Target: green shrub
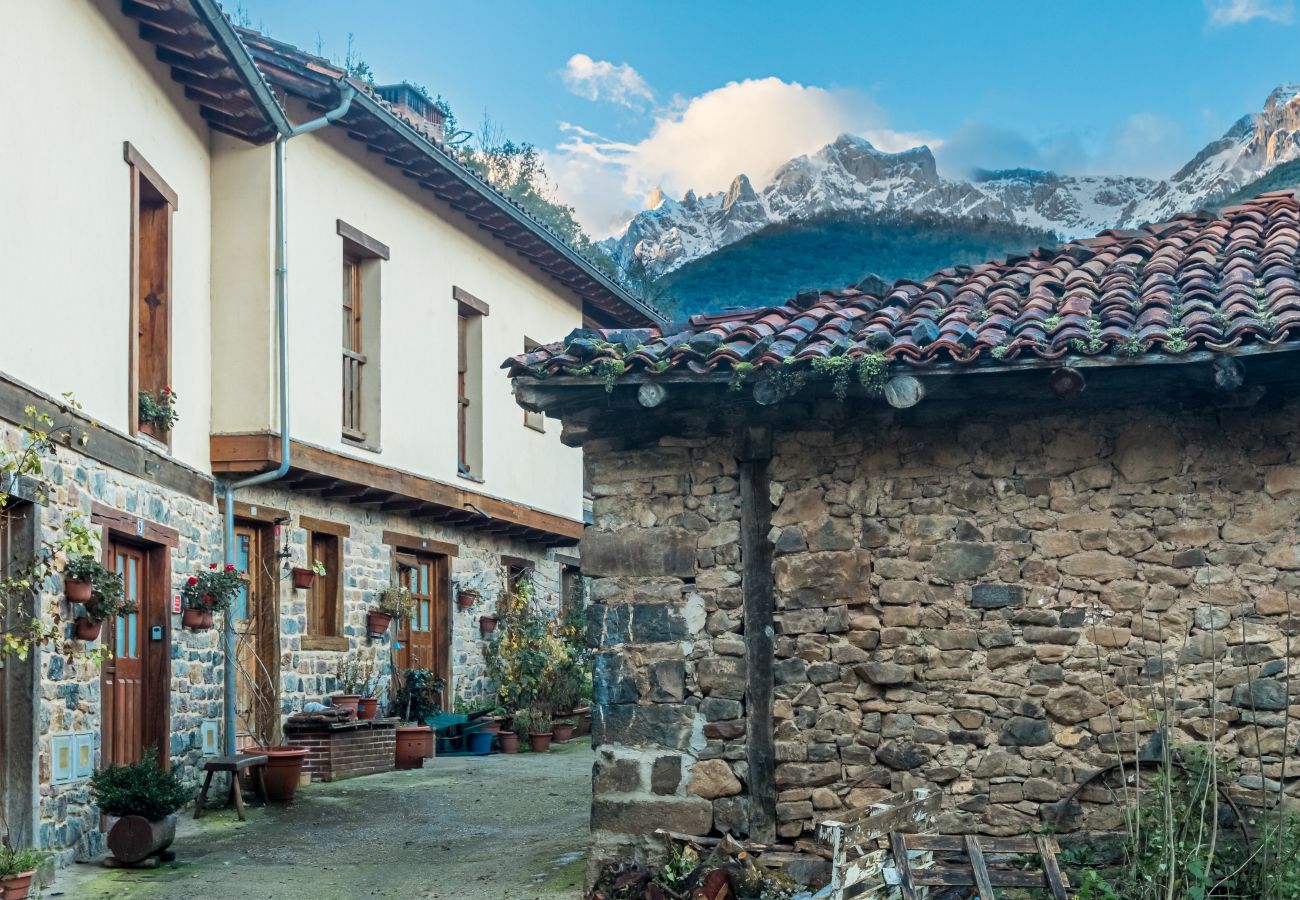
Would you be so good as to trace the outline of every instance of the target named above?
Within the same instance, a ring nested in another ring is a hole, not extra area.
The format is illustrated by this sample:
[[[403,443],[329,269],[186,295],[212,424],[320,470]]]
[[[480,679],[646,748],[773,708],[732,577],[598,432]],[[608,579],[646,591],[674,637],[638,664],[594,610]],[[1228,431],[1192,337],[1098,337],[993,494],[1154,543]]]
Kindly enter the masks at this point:
[[[439,714],[442,710],[434,695],[440,695],[445,688],[443,680],[428,669],[408,669],[403,672],[394,700],[391,712],[407,722],[423,725],[427,718]]]
[[[95,771],[91,781],[96,803],[104,814],[115,816],[137,815],[155,821],[163,818],[188,804],[193,796],[174,773],[160,769],[157,764],[157,751],[149,747],[138,761],[124,766],[113,766]]]
[[[27,848],[13,848],[8,846],[0,845],[0,879],[7,879],[39,868],[44,862],[46,855],[37,851]]]

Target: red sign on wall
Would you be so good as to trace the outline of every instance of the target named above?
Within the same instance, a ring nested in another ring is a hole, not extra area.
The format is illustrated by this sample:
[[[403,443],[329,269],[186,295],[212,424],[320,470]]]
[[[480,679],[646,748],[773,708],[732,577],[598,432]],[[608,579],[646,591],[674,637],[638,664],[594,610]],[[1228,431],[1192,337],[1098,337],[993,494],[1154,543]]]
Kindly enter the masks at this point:
[[[172,614],[179,614],[182,609],[181,603],[182,603],[180,594],[176,594],[173,599],[172,608]]]

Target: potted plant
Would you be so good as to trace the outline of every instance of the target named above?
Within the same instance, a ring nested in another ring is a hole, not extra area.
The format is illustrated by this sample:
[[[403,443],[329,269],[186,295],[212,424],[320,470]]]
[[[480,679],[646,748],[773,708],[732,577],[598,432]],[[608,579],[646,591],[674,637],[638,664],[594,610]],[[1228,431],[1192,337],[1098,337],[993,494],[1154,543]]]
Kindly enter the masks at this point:
[[[125,598],[122,577],[100,566],[93,578],[91,597],[83,604],[84,614],[77,617],[74,625],[76,637],[81,640],[94,640],[99,638],[102,623],[117,616],[126,615],[136,611],[138,604]]]
[[[479,589],[465,587],[459,587],[457,593],[457,604],[460,609],[469,609],[477,604],[481,596]]]
[[[170,387],[165,386],[157,392],[140,391],[138,395],[138,421],[146,431],[155,435],[162,435],[171,430],[179,418],[175,407],[177,395]]]
[[[334,672],[337,692],[330,695],[331,704],[335,707],[357,715],[362,697],[360,663],[356,658],[349,654],[344,654],[337,660]]]
[[[484,615],[479,618],[480,634],[485,637],[495,632],[498,624],[498,620],[496,616],[488,615]]]
[[[514,730],[504,729],[497,736],[498,744],[502,753],[507,754],[516,754],[519,750],[519,736]]]
[[[395,759],[395,768],[404,769],[421,767],[423,759],[432,757],[435,752],[433,729],[425,723],[427,719],[439,713],[441,709],[436,699],[445,688],[443,680],[428,669],[408,669],[403,672],[390,711],[402,718],[403,724],[397,727]]]
[[[553,740],[557,743],[567,743],[573,736],[576,725],[573,720],[555,720],[552,725],[552,734]]]
[[[85,604],[91,599],[95,579],[107,569],[91,555],[70,556],[66,564],[63,575],[65,596],[69,602]]]
[[[371,720],[377,716],[378,702],[376,691],[378,678],[375,672],[375,667],[373,661],[358,662],[358,676],[356,688],[360,696],[357,714],[357,718],[363,720]]]
[[[235,595],[243,585],[243,576],[232,564],[219,567],[217,563],[211,563],[207,569],[189,577],[181,589],[183,607],[182,626],[196,630],[212,628],[214,612],[227,612]]]
[[[116,818],[107,835],[107,844],[114,857],[123,863],[133,865],[166,849],[174,841],[176,822],[175,812],[191,801],[192,794],[173,772],[161,769],[158,764],[156,748],[146,748],[139,761],[123,766],[113,766],[96,771],[92,777],[91,785],[96,803],[104,814]]]
[[[379,639],[386,632],[393,618],[409,617],[414,609],[415,603],[408,588],[398,585],[390,585],[379,592],[376,606],[367,612],[367,632],[369,637]]]
[[[38,870],[45,860],[46,855],[29,848],[14,848],[6,845],[0,845],[0,898],[7,900],[25,900],[29,897],[31,884]]]
[[[515,718],[516,733],[527,733],[531,752],[540,753],[549,751],[552,739],[552,720],[550,712],[542,707],[538,706],[519,712]]]
[[[294,588],[302,590],[313,588],[316,577],[328,574],[326,568],[320,560],[315,560],[309,568],[295,567],[290,571]]]

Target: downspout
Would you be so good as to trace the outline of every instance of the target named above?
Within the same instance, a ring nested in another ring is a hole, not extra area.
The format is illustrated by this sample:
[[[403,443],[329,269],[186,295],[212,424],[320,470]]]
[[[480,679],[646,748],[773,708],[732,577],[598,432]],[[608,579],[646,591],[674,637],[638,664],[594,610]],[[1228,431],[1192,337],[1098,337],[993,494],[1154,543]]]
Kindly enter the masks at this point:
[[[234,495],[237,490],[267,483],[281,478],[289,471],[291,450],[289,388],[287,314],[288,274],[287,261],[287,202],[285,168],[286,146],[289,139],[323,128],[347,114],[356,93],[355,88],[345,79],[339,79],[340,101],[337,107],[318,118],[281,132],[276,137],[274,149],[276,260],[275,282],[278,358],[280,441],[280,463],[276,469],[239,480],[224,482],[221,487],[224,500],[223,519],[223,543],[225,563],[233,566],[235,558],[234,522]],[[235,635],[233,616],[229,611],[224,617],[223,637],[224,689],[223,717],[224,751],[226,755],[235,755],[236,708]]]

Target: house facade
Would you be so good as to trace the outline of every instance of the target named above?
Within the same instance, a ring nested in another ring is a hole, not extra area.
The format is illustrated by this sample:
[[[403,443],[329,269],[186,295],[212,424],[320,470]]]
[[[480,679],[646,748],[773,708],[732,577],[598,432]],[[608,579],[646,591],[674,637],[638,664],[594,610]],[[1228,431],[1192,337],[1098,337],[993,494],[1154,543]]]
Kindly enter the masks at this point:
[[[1300,795],[1295,647],[1300,459],[1295,341],[1300,331],[1300,199],[1287,190],[1211,215],[1192,216],[871,290],[806,292],[781,307],[695,318],[674,332],[589,333],[514,359],[512,367],[520,405],[562,418],[566,442],[584,447],[595,517],[580,546],[593,593],[589,638],[596,650],[594,863],[634,850],[655,852],[654,828],[789,842],[810,838],[818,821],[918,786],[942,792],[941,832],[997,835],[1123,829],[1118,797],[1093,776],[1134,755],[1190,746],[1224,757],[1223,794],[1246,807],[1295,802]],[[598,414],[592,402],[605,388],[571,372],[617,358],[625,371]]]
[[[235,560],[249,578],[236,603],[236,743],[278,740],[282,716],[333,691],[341,658],[371,663],[381,695],[394,668],[434,668],[447,682],[443,701],[487,695],[478,622],[512,578],[529,571],[556,602],[580,577],[575,547],[584,519],[581,459],[540,416],[520,412],[494,362],[557,330],[650,322],[655,314],[608,282],[591,265],[444,153],[430,111],[414,99],[348,83],[329,63],[235,30],[211,0],[149,0],[130,4],[66,2],[23,5],[1,39],[15,64],[34,72],[53,47],[66,62],[12,101],[21,120],[64,133],[66,110],[48,102],[97,86],[94,102],[78,106],[75,140],[5,143],[0,195],[8,210],[3,237],[28,259],[2,308],[8,346],[0,365],[0,439],[16,449],[29,409],[48,413],[75,438],[45,465],[44,485],[16,484],[0,536],[0,565],[28,559],[75,514],[95,528],[106,565],[121,574],[139,612],[106,624],[98,642],[67,641],[0,668],[0,811],[10,840],[54,851],[63,860],[103,848],[87,780],[94,767],[133,760],[149,748],[191,782],[204,755],[222,748],[225,668],[220,629],[185,630],[174,603],[187,576],[223,559],[224,482],[279,468],[281,462],[277,247],[286,235],[290,450],[285,478],[234,494]],[[380,587],[409,585],[418,601],[416,615],[378,639],[367,638],[364,617]],[[12,600],[66,623],[77,615],[56,584],[46,584],[39,595]],[[139,395],[174,396],[178,422],[167,431],[140,420]],[[354,92],[348,115],[312,133],[286,136]],[[285,146],[285,229],[277,228],[276,137]],[[289,570],[319,561],[326,571],[309,590],[294,590]],[[473,608],[455,609],[461,588],[478,598]],[[59,402],[65,391],[76,395],[79,411]]]

